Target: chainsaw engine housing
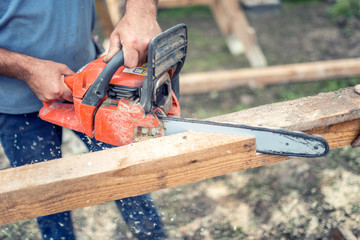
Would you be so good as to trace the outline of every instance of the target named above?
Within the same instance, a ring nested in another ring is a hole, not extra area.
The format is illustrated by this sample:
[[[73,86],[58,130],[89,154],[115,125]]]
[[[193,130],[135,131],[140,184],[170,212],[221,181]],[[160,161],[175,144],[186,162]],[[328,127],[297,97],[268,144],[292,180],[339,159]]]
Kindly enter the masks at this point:
[[[173,83],[179,72],[184,62],[186,53],[187,35],[185,25],[180,24],[154,38],[149,45],[149,55],[147,65],[131,69],[125,68],[123,64],[123,55],[121,51],[107,64],[103,62],[103,57],[97,59],[90,63],[74,75],[65,77],[65,82],[73,92],[73,103],[53,102],[45,102],[39,114],[41,118],[52,123],[84,133],[89,136],[103,142],[117,146],[123,145],[149,138],[163,136],[164,132],[163,127],[157,116],[180,116],[180,106],[177,98],[173,90]]]

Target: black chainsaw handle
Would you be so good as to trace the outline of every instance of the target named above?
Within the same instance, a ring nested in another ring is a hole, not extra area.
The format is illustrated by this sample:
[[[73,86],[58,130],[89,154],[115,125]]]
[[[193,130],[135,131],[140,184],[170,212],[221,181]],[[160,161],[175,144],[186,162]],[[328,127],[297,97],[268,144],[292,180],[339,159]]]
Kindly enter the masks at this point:
[[[90,87],[86,93],[83,99],[82,103],[86,105],[93,106],[97,106],[102,98],[105,96],[110,82],[114,74],[118,69],[118,68],[124,64],[124,59],[123,52],[121,49],[107,64],[103,70],[99,75],[92,85]]]

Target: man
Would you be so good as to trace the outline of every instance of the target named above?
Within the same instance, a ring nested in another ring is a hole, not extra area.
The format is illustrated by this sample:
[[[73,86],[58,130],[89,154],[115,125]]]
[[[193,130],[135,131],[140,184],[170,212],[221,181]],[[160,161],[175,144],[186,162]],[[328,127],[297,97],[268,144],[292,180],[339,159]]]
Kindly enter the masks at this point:
[[[41,101],[56,101],[61,100],[72,101],[72,92],[64,82],[64,75],[71,75],[81,67],[96,58],[96,49],[91,36],[95,21],[95,11],[94,0],[83,0],[79,1],[69,0],[60,1],[54,0],[39,0],[35,1],[17,0],[1,0],[0,5],[0,140],[6,155],[10,161],[12,167],[59,158],[61,158],[61,128],[40,120],[37,113],[42,106]],[[126,5],[126,13],[114,30],[110,39],[110,49],[104,61],[108,61],[122,48],[124,53],[125,66],[132,67],[145,63],[149,41],[161,31],[156,19],[156,12],[157,0],[127,0]],[[156,209],[151,199],[147,194],[139,197],[123,199],[115,202],[133,234],[139,238],[158,239],[165,237]],[[42,234],[43,239],[75,239],[70,213],[66,212],[37,218],[37,222]],[[94,142],[89,147],[95,151],[102,149]]]

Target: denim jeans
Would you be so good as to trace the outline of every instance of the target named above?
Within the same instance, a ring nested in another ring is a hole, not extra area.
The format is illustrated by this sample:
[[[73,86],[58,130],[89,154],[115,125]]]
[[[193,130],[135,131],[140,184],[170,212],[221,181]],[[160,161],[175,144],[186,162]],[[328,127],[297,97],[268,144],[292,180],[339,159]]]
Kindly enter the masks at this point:
[[[12,115],[0,113],[0,141],[6,155],[9,160],[12,167],[55,159],[61,157],[62,128],[44,121],[39,118],[36,113],[20,115]],[[149,194],[140,196],[132,197],[114,201],[133,235],[140,239],[165,239],[166,235],[163,229],[160,217],[154,204]],[[41,232],[43,239],[75,239],[74,231],[70,211],[39,217],[36,220]],[[92,139],[91,140],[82,133],[77,133],[87,146],[90,151],[97,151],[114,146],[102,143]]]

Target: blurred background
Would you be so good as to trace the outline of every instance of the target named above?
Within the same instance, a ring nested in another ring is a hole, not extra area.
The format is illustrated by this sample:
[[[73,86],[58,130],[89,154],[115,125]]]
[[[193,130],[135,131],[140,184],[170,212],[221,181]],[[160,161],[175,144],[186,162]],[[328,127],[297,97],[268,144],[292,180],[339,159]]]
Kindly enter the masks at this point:
[[[230,174],[175,188],[158,191],[152,194],[162,216],[165,227],[171,239],[324,239],[335,238],[337,232],[347,232],[351,239],[360,239],[360,150],[348,147],[331,151],[326,157],[314,159],[295,159],[275,164]],[[256,42],[266,63],[260,59],[260,64],[269,66],[341,59],[356,58],[360,57],[360,0],[284,0],[280,1],[262,1],[268,4],[250,4],[258,1],[243,1],[241,8],[249,24],[256,34]],[[219,18],[215,17],[214,8],[205,4],[169,7],[160,0],[158,20],[163,30],[179,23],[184,23],[188,26],[189,41],[187,58],[181,74],[249,68],[257,64],[249,60],[249,56],[241,52],[242,46],[230,39],[219,27]],[[315,95],[322,92],[333,91],[360,83],[360,77],[353,76],[341,79],[332,79],[291,83],[273,84],[261,88],[245,86],[199,93],[183,94],[180,99],[182,110],[182,117],[189,117],[201,119],[238,111],[260,105]],[[113,202],[72,211],[78,239],[133,239],[117,210]],[[26,220],[13,224],[0,226],[0,239],[41,239],[34,220]],[[69,131],[65,130],[64,147],[64,155],[81,153],[85,150]],[[104,24],[100,20],[96,27],[96,33],[106,49],[107,40]],[[3,169],[7,167],[6,158],[0,152],[0,164]],[[121,12],[121,1],[110,1],[117,3],[116,12]]]

